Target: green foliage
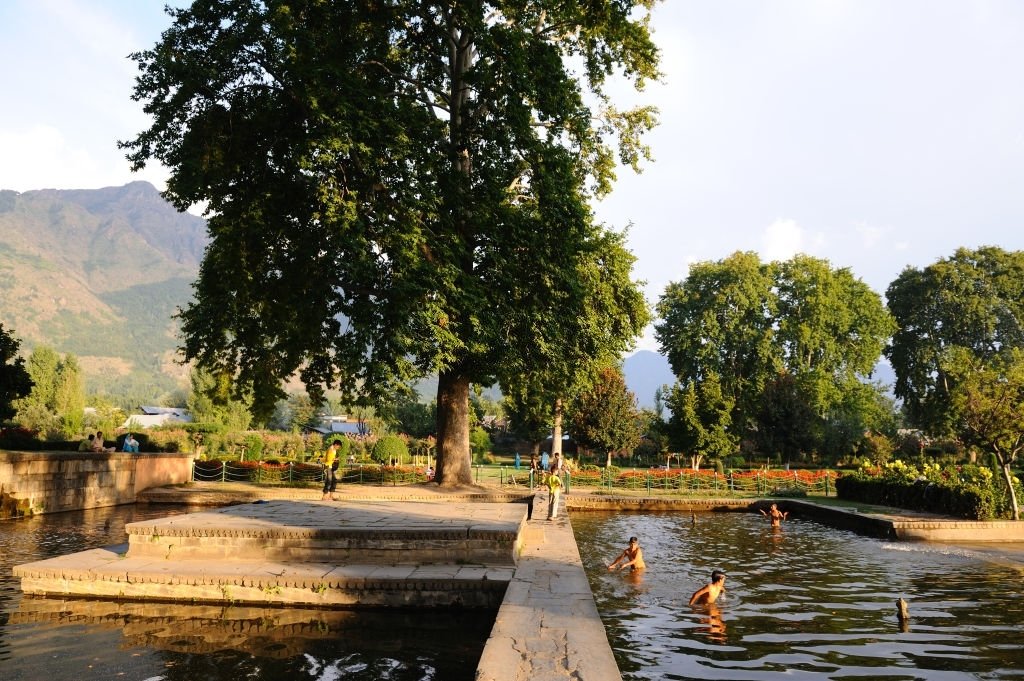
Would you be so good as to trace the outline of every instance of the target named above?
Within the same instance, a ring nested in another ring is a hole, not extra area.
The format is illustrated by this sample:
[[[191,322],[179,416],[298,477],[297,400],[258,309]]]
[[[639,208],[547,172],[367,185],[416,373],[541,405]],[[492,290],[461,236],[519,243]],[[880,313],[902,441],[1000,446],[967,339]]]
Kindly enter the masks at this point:
[[[973,356],[958,357],[951,362],[949,372],[954,384],[950,397],[950,406],[958,418],[953,427],[965,443],[978,447],[995,455],[1012,502],[1014,519],[1019,519],[1018,500],[1013,482],[1012,467],[1024,448],[1024,349],[1013,347],[994,357],[986,365]],[[960,349],[959,354],[968,355],[966,349]]]
[[[426,405],[411,396],[401,395],[396,400],[394,424],[401,432],[415,438],[425,438],[436,431],[436,401]]]
[[[398,464],[405,463],[409,460],[409,451],[406,441],[402,438],[396,435],[384,435],[378,439],[373,446],[372,455],[373,459],[383,464],[389,464],[393,462]]]
[[[246,458],[250,460],[257,460],[262,458],[264,446],[263,440],[258,434],[252,433],[245,437]]]
[[[191,373],[191,382],[192,388],[187,404],[194,420],[201,422],[219,424],[230,430],[240,431],[248,429],[252,420],[252,415],[250,411],[251,399],[244,396],[238,396],[236,387],[230,375],[223,371],[213,372],[201,367],[194,367]]]
[[[486,430],[481,427],[475,427],[470,432],[470,446],[474,461],[478,462],[483,462],[484,457],[491,452],[493,445],[490,435]]]
[[[48,346],[37,346],[30,355],[25,367],[33,383],[31,391],[13,405],[17,410],[16,419],[22,426],[37,431],[52,440],[76,438],[81,435],[84,422],[84,399],[81,372],[76,358],[69,354],[62,357]]]
[[[862,376],[870,374],[894,326],[878,295],[846,269],[833,269],[826,260],[799,255],[788,261],[763,264],[755,253],[737,253],[719,262],[692,265],[686,281],[669,284],[656,309],[663,321],[656,325],[656,335],[683,391],[695,387],[690,401],[696,400],[702,383],[716,383],[704,389],[720,396],[721,403],[731,405],[729,423],[720,415],[710,414],[692,420],[708,432],[725,430],[734,440],[755,436],[758,444],[774,454],[785,452],[788,456],[814,448],[830,427],[832,417],[842,412],[849,423],[849,409],[864,404],[851,397],[863,390]]]
[[[16,410],[14,402],[31,394],[34,383],[25,365],[24,359],[18,356],[20,341],[14,337],[13,332],[7,331],[0,323],[0,422],[15,416]]]
[[[878,465],[884,465],[892,460],[895,449],[894,443],[886,435],[879,433],[868,433],[864,435],[860,453]]]
[[[970,465],[941,467],[934,464],[925,464],[919,468],[896,460],[874,471],[862,470],[843,475],[836,482],[836,489],[840,498],[870,503],[956,516],[974,520],[986,520],[1009,517],[1013,511],[1009,494],[1004,493],[1000,484],[989,468]]]
[[[667,429],[670,447],[675,451],[710,456],[728,456],[738,449],[739,436],[730,428],[733,411],[733,401],[723,393],[717,374],[711,373],[699,382],[690,384],[684,389],[678,384],[671,389],[666,401],[672,413]]]
[[[823,421],[814,411],[794,377],[788,373],[782,373],[764,387],[756,417],[758,426],[753,438],[761,452],[779,456],[786,461],[799,461],[804,453],[814,450],[819,443]]]
[[[208,201],[210,242],[197,282],[195,302],[181,314],[186,358],[237,378],[262,420],[281,396],[281,381],[299,370],[314,400],[332,386],[365,403],[382,403],[418,374],[439,372],[439,477],[443,483],[469,482],[468,386],[492,383],[497,371],[516,374],[543,364],[537,359],[590,357],[611,337],[628,343],[642,327],[643,298],[635,284],[620,287],[618,252],[609,246],[621,237],[594,224],[588,201],[610,189],[616,161],[634,167],[649,153],[639,139],[655,122],[652,108],[620,110],[605,93],[606,79],[619,72],[639,85],[657,75],[658,54],[649,34],[650,0],[603,0],[585,5],[547,0],[526,4],[396,3],[295,2],[283,9],[243,0],[198,0],[188,8],[168,10],[174,21],[153,49],[134,55],[140,69],[134,95],[152,116],[152,126],[124,144],[136,169],[155,159],[171,169],[166,195],[180,208]]]
[[[602,370],[590,389],[576,398],[569,414],[570,432],[579,445],[606,456],[606,465],[611,466],[612,453],[630,454],[640,441],[641,433],[639,414],[636,404],[636,398],[627,388],[623,374],[618,367],[607,367]]]
[[[922,269],[906,268],[887,290],[888,305],[899,326],[885,352],[896,373],[895,395],[902,400],[910,424],[934,436],[951,435],[957,431],[960,415],[952,393],[964,368],[974,361],[986,365],[999,353],[1014,348],[1024,349],[1024,251],[1008,251],[995,247],[983,247],[976,250],[958,249],[954,254]]]

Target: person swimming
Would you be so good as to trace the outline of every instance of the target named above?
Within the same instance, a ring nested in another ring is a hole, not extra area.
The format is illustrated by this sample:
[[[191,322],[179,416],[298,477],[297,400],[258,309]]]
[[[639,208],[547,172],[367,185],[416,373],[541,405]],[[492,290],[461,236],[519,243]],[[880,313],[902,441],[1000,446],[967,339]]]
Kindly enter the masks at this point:
[[[711,582],[694,593],[689,600],[689,605],[713,604],[717,599],[725,590],[724,584],[726,576],[724,572],[715,569],[711,574]]]
[[[629,566],[633,571],[637,571],[645,569],[646,565],[643,559],[642,549],[640,548],[637,537],[634,536],[629,538],[629,544],[622,552],[612,563],[608,565],[608,570],[621,569]],[[617,565],[622,561],[622,565]]]

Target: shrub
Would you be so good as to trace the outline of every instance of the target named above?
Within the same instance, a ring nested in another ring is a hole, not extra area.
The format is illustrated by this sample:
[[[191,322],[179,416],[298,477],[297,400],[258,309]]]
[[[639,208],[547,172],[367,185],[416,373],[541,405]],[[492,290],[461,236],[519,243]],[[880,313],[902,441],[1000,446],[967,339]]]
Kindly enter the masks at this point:
[[[403,463],[407,461],[409,457],[409,452],[406,442],[400,437],[396,435],[385,435],[377,440],[373,447],[372,453],[372,457],[383,464],[389,465],[393,462],[398,463]]]
[[[263,440],[259,434],[251,433],[246,435],[244,441],[247,459],[261,459],[263,454],[264,444]]]
[[[470,447],[475,461],[482,464],[485,455],[492,449],[493,445],[490,435],[486,430],[481,427],[474,427],[470,433]]]
[[[1008,503],[1004,503],[1002,488],[990,469],[973,465],[941,467],[937,464],[923,464],[920,469],[897,460],[877,469],[863,469],[843,476],[835,482],[839,498],[956,516],[974,520],[983,520],[1008,516]]]

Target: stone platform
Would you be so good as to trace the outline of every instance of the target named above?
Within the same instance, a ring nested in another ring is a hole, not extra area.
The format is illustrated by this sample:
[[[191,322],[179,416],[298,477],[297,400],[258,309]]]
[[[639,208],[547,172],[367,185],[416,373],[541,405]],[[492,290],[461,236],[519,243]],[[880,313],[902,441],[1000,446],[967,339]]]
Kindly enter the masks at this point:
[[[14,570],[27,594],[176,602],[266,605],[400,607],[469,607],[498,608],[513,575],[528,511],[522,504],[380,502],[278,501],[247,504],[127,525],[128,545],[100,548],[18,566]]]

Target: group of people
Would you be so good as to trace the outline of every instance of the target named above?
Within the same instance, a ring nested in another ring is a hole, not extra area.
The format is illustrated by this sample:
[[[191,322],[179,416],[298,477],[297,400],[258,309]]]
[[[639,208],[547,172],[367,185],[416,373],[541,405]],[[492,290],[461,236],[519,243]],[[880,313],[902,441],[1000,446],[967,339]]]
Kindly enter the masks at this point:
[[[636,536],[631,536],[627,546],[608,566],[609,571],[620,570],[626,567],[635,572],[644,570],[646,566],[643,556],[643,552]],[[713,605],[718,598],[725,590],[725,583],[726,575],[723,571],[715,569],[711,574],[710,582],[693,593],[689,600],[689,605]],[[788,511],[780,511],[774,502],[768,511],[760,509],[761,513],[770,521],[771,527],[781,527],[781,521],[788,517]]]
[[[95,434],[91,433],[79,444],[78,451],[89,452],[100,452],[111,453],[116,451],[116,446],[106,447],[104,437],[102,431],[97,431]],[[139,444],[138,440],[134,438],[132,433],[127,433],[122,444],[122,452],[139,453]]]

